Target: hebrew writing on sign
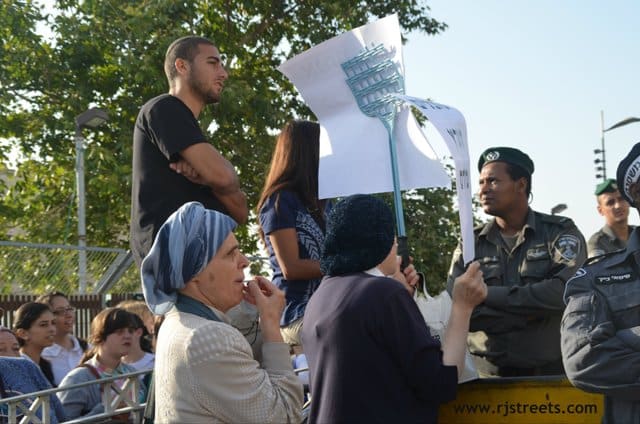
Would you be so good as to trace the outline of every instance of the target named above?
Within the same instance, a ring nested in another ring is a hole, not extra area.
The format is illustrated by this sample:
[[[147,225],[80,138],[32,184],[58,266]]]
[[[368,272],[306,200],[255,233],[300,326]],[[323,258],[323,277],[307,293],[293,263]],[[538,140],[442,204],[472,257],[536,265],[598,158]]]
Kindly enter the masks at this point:
[[[392,164],[388,131],[382,118],[365,114],[361,108],[369,103],[366,92],[356,95],[347,81],[349,77],[359,78],[358,74],[366,76],[370,81],[373,77],[348,66],[354,58],[360,58],[369,50],[380,57],[380,76],[397,75],[394,85],[403,80],[404,71],[399,23],[395,14],[342,34],[324,42],[296,56],[282,64],[279,69],[295,86],[304,100],[319,120],[321,127],[319,177],[319,198],[330,198],[359,193],[393,192]],[[398,183],[401,190],[432,187],[450,187],[450,179],[422,132],[409,107],[399,103],[393,117],[392,134],[395,142]]]
[[[456,108],[409,96],[399,95],[395,96],[416,107],[435,127],[445,142],[453,158],[455,167],[456,185],[463,249],[463,257],[465,264],[471,262],[475,256],[475,243],[473,231],[473,220],[469,149],[468,147],[466,122],[462,114]]]

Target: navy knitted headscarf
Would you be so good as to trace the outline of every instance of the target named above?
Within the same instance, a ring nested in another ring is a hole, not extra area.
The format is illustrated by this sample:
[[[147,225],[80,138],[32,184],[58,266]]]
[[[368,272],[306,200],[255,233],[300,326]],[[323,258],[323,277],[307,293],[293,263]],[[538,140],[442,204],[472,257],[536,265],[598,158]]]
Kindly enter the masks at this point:
[[[382,262],[388,255],[392,247],[395,235],[393,214],[389,207],[382,201],[370,195],[352,195],[342,200],[336,204],[330,213],[327,220],[327,227],[320,262],[321,271],[326,275],[333,276],[369,270]]]

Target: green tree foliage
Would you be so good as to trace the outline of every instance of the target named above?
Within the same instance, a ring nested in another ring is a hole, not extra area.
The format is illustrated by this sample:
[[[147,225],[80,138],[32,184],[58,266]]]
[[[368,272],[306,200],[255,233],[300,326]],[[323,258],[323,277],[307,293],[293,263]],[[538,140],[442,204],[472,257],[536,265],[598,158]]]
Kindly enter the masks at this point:
[[[275,68],[288,58],[338,34],[395,12],[405,33],[417,31],[435,35],[447,26],[431,18],[427,4],[418,0],[318,0],[313,2],[294,0],[182,0],[57,0],[53,9],[44,9],[32,0],[0,0],[0,160],[7,163],[11,147],[22,157],[14,182],[0,201],[0,231],[6,235],[10,229],[21,228],[12,239],[45,243],[75,243],[75,178],[74,117],[93,105],[110,111],[109,124],[92,131],[85,130],[86,144],[85,169],[87,217],[87,241],[89,245],[127,248],[130,204],[131,146],[132,128],[139,108],[145,101],[168,90],[162,64],[166,47],[176,38],[190,33],[212,38],[226,58],[230,74],[220,105],[208,108],[200,119],[204,128],[210,128],[212,142],[237,168],[251,206],[255,206],[270,159],[275,132],[293,117],[313,117],[292,86]],[[407,223],[415,255],[436,281],[441,281],[457,236],[451,191],[418,192],[419,199],[407,199]],[[256,252],[257,236],[248,227],[241,229],[240,240],[246,252]]]

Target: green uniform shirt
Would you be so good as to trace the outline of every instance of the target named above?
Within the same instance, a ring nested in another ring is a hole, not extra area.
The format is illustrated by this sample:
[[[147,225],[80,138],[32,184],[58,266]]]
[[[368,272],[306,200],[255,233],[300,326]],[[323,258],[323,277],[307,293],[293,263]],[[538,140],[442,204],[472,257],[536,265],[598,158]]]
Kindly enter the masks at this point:
[[[565,283],[586,260],[586,244],[584,238],[571,219],[564,217],[544,214],[530,210],[525,225],[519,233],[513,250],[509,252],[501,236],[495,219],[475,229],[475,259],[480,262],[484,280],[488,287],[488,295],[485,301],[474,309],[471,319],[469,345],[472,354],[477,355],[496,367],[535,368],[561,360],[559,332],[561,318],[564,308],[563,295]],[[449,274],[447,289],[451,293],[455,278],[464,272],[461,245],[455,251]]]
[[[610,253],[625,248],[627,243],[616,236],[613,230],[610,226],[606,225],[591,236],[588,242],[588,257],[590,258],[603,255],[606,253]],[[635,227],[630,225],[628,228],[628,235],[632,232]]]

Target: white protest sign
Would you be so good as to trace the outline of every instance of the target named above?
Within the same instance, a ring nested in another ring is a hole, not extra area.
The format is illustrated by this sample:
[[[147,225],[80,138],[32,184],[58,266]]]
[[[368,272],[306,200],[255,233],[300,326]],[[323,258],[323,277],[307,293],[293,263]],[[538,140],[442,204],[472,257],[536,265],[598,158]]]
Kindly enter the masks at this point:
[[[364,49],[382,44],[393,62],[397,65],[400,74],[404,75],[404,67],[402,59],[400,30],[397,15],[393,15],[334,37],[290,59],[278,68],[296,87],[307,104],[319,120],[321,126],[319,176],[319,198],[329,198],[360,193],[376,193],[394,191],[387,130],[379,119],[366,116],[361,112],[348,84],[341,64],[361,53]],[[399,183],[402,190],[431,187],[450,187],[450,179],[419,127],[408,107],[403,106],[396,118],[394,136],[396,142]]]
[[[466,121],[462,115],[456,108],[409,96],[397,95],[397,97],[414,106],[435,126],[445,142],[453,158],[456,171],[456,183],[463,250],[463,259],[465,264],[471,262],[475,257],[475,240],[473,230],[473,220],[469,149],[468,150]]]

